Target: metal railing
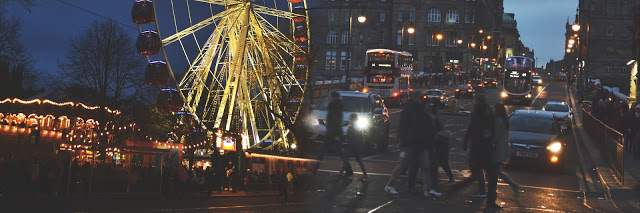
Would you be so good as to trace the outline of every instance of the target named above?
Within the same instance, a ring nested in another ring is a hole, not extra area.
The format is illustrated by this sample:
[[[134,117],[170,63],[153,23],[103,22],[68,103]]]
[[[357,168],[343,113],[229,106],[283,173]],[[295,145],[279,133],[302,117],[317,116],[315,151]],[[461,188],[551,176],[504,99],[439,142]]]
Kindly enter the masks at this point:
[[[610,166],[614,170],[614,174],[621,182],[624,186],[624,143],[625,135],[610,127],[589,113],[583,110],[582,114],[583,116],[583,126],[591,138],[596,144],[601,152],[605,157]]]

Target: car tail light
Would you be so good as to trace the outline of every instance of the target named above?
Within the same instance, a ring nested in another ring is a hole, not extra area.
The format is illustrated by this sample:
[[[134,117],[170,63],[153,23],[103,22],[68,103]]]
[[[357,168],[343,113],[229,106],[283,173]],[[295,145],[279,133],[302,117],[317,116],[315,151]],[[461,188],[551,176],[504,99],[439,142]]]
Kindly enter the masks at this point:
[[[459,89],[455,89],[455,91],[461,91]]]
[[[558,162],[558,160],[559,160],[557,156],[552,156],[550,159],[551,162],[554,163]]]
[[[472,89],[469,89],[468,92],[472,92]]]
[[[444,96],[440,96],[440,100],[443,100],[444,98]]]
[[[472,86],[472,84],[467,84],[467,86]]]
[[[482,84],[478,84],[478,86],[482,87]]]
[[[398,92],[394,92],[393,95],[394,97],[398,97],[399,96]]]
[[[485,84],[489,82],[485,81],[484,81]]]
[[[491,82],[494,84],[497,82],[495,81]]]

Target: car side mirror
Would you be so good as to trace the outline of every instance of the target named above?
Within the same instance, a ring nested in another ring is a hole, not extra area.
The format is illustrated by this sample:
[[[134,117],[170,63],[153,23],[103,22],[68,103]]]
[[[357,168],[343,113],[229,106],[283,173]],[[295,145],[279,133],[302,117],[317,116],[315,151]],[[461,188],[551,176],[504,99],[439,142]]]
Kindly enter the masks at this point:
[[[375,108],[374,110],[374,114],[378,115],[383,113],[383,109],[381,108]]]

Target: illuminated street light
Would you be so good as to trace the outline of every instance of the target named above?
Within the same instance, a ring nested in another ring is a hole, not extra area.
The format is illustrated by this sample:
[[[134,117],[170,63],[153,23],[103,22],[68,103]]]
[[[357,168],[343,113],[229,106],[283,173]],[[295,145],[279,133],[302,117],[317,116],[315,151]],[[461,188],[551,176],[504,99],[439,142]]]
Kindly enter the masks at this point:
[[[443,39],[443,35],[441,34],[437,34],[436,37],[437,40],[442,40]]]
[[[567,42],[572,45],[575,43],[575,40],[571,39]]]
[[[367,16],[361,15],[357,18],[358,20],[358,22],[363,23],[365,22],[367,18],[365,17]]]
[[[576,23],[572,25],[572,30],[576,32],[580,30],[581,26],[578,24]]]
[[[457,42],[458,44],[462,44],[464,42],[460,39],[458,39]]]
[[[569,49],[566,49],[566,52],[569,53],[571,52],[571,49],[567,48]]]
[[[489,34],[489,36],[487,36],[487,39],[490,40],[492,38]]]
[[[481,48],[484,50],[485,50],[489,47],[485,45]]]
[[[476,44],[477,43],[472,43],[470,44],[472,48],[475,48]]]
[[[407,31],[409,34],[413,34],[415,32],[415,28],[413,27],[409,27],[408,26]]]
[[[484,32],[481,28],[478,32],[481,34]]]

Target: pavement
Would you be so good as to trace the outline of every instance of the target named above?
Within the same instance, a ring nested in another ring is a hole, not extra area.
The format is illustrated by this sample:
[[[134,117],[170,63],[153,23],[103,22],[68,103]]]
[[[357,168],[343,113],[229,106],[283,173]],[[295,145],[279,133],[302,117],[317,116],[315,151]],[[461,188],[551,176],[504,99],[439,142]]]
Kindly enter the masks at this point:
[[[611,200],[613,206],[618,210],[626,212],[640,212],[640,160],[634,160],[630,154],[624,153],[624,183],[615,176],[613,171],[605,158],[596,147],[595,143],[591,139],[589,135],[582,127],[582,110],[577,107],[574,110],[577,115],[575,121],[577,132],[579,134],[591,160],[593,170],[598,174],[595,181],[597,183],[596,188],[601,188],[606,197]],[[570,91],[571,104],[574,106],[579,106],[577,99],[573,96],[573,92]]]

